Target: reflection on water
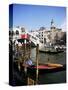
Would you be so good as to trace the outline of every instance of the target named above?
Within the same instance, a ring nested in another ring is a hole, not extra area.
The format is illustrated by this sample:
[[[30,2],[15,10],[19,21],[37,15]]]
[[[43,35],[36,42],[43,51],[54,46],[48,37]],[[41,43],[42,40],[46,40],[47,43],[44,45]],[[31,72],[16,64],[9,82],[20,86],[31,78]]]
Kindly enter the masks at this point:
[[[43,78],[40,74],[39,77],[39,84],[50,84],[61,83],[65,83],[66,81],[66,71],[62,71],[58,72],[52,73],[43,74]]]
[[[39,54],[39,62],[45,63],[49,63],[47,62],[52,63],[56,63],[65,64],[66,62],[66,53],[64,51],[63,53],[53,54],[40,53]],[[32,60],[35,62],[36,58],[36,48],[32,48],[31,55]]]

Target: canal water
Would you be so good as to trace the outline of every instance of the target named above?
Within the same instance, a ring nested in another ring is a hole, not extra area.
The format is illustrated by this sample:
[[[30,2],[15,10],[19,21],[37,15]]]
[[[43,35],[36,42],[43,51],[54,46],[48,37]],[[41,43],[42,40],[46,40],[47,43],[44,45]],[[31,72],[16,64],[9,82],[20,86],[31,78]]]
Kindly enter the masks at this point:
[[[39,84],[50,84],[61,83],[65,83],[66,81],[66,71],[60,71],[58,72],[52,73],[48,73],[41,75],[43,76],[39,75]],[[39,53],[39,62],[44,63],[53,63],[66,64],[66,52],[62,52],[64,53],[53,54]],[[34,63],[35,61],[36,63],[35,59],[36,61],[36,48],[32,48],[31,53],[31,57]]]

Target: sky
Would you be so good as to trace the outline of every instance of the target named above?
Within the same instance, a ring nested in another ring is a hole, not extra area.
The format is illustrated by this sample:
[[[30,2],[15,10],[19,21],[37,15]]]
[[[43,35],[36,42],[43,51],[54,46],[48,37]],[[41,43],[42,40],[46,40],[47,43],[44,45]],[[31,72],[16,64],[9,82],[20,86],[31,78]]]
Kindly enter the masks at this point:
[[[64,7],[48,6],[34,5],[19,4],[14,4],[13,6],[13,27],[19,26],[23,26],[29,30],[29,31],[32,30],[36,30],[40,28],[41,27],[47,27],[45,28],[49,29],[51,25],[51,21],[53,18],[55,26],[58,28],[63,28],[65,31],[66,27],[66,8]],[[11,18],[12,13],[11,15],[9,15],[11,19],[10,20],[11,23],[12,16]],[[10,10],[9,8],[10,12],[11,14],[12,12],[11,8]]]

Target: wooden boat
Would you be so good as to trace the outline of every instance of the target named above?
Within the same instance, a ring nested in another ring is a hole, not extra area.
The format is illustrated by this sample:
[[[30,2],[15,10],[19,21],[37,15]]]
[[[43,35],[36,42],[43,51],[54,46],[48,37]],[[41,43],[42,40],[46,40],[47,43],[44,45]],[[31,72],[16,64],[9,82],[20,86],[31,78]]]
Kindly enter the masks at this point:
[[[64,52],[64,50],[56,49],[53,47],[41,47],[43,48],[39,48],[39,52],[51,54],[55,54]]]
[[[48,63],[46,64],[42,64],[38,65],[38,67],[34,65],[30,66],[27,66],[27,70],[29,74],[30,73],[36,72],[37,68],[39,71],[39,73],[49,73],[61,71],[66,70],[66,65],[64,64],[65,65],[59,64]]]
[[[51,51],[39,50],[39,52],[43,53],[54,54],[61,53],[65,51]]]

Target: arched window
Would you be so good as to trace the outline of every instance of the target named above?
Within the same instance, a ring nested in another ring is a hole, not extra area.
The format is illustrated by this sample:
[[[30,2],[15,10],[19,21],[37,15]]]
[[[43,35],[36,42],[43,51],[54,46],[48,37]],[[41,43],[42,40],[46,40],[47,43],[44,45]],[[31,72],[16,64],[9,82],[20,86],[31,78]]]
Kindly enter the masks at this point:
[[[19,31],[17,29],[16,31],[16,35],[19,35]]]
[[[12,34],[10,30],[9,32],[9,36]]]
[[[12,31],[12,37],[14,35],[14,31]]]
[[[25,32],[25,28],[22,27],[21,30],[21,32]]]

